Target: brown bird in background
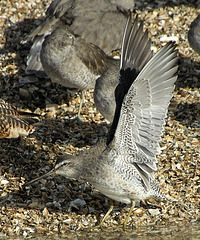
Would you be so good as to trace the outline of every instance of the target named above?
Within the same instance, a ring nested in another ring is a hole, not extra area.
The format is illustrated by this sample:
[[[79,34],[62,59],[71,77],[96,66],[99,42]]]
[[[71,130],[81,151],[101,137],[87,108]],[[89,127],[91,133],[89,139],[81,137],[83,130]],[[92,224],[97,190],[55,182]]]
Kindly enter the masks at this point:
[[[29,53],[27,63],[26,73],[34,73],[40,76],[45,76],[40,59],[40,53],[42,48],[42,44],[46,36],[50,35],[56,28],[62,24],[69,27],[70,31],[86,40],[89,43],[91,43],[97,46],[107,54],[113,50],[118,49],[121,47],[123,32],[121,31],[125,26],[129,11],[132,11],[134,6],[134,0],[83,0],[53,0],[46,12],[46,17],[44,21],[29,35],[25,41],[29,40],[33,40],[33,44]]]
[[[117,0],[87,0],[83,1],[79,0],[54,0],[50,5],[46,13],[46,19],[27,37],[34,41],[28,56],[26,72],[28,74],[34,73],[39,76],[43,76],[48,75],[52,81],[62,85],[68,88],[74,88],[82,90],[90,89],[95,87],[96,79],[101,76],[108,66],[115,64],[115,60],[107,56],[112,50],[120,48],[122,37],[122,33],[121,29],[125,27],[126,21],[129,11],[133,9],[134,1],[130,0],[121,1]],[[77,115],[79,119],[84,96],[82,91],[79,110]],[[113,90],[115,89],[116,85],[114,85]]]
[[[29,123],[29,118],[35,116],[40,116],[37,114],[31,113],[17,110],[16,107],[15,107],[1,99],[0,100],[0,138],[17,138],[20,136],[26,136],[34,132],[35,131],[35,127]]]

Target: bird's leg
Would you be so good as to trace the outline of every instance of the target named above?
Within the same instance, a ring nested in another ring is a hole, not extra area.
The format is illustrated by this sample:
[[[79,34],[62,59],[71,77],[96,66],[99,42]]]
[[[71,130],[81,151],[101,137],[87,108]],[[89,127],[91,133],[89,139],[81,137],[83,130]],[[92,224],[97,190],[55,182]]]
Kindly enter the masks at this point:
[[[131,214],[132,213],[134,208],[135,208],[135,201],[132,200],[131,202],[132,204],[128,214],[123,224],[123,230],[125,230],[129,219]]]
[[[104,223],[112,211],[114,207],[113,201],[111,199],[110,202],[111,204],[109,210],[108,211],[101,221],[99,225],[100,228],[102,228],[103,223]]]
[[[81,114],[81,111],[84,99],[85,99],[85,90],[81,90],[81,97],[78,111],[77,118],[81,121],[82,121],[81,119],[81,115],[80,117]]]

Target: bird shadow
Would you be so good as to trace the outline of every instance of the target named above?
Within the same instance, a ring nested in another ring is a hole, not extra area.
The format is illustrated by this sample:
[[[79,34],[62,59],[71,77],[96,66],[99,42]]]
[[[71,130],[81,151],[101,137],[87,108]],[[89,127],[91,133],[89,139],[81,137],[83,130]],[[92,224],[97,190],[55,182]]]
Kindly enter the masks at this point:
[[[171,104],[169,107],[170,111],[171,112],[173,116],[171,116],[172,119],[177,121],[181,124],[187,127],[198,127],[196,123],[200,121],[200,116],[199,112],[200,108],[199,94],[198,92],[200,88],[200,74],[199,76],[200,68],[200,62],[194,61],[194,60],[190,58],[180,57],[179,62],[178,78],[176,84],[175,82],[175,87],[176,99],[174,98],[172,99]]]
[[[48,209],[53,212],[68,211],[80,214],[94,214],[98,216],[103,212],[101,207],[105,204],[105,197],[100,194],[93,194],[90,186],[85,187],[85,183],[69,180],[63,177],[59,176],[44,182],[38,182],[27,188],[20,187],[25,183],[45,173],[53,168],[58,156],[66,153],[67,146],[69,146],[68,151],[69,154],[73,154],[79,148],[86,148],[95,144],[99,137],[105,137],[106,133],[103,129],[108,128],[106,123],[97,124],[94,122],[85,122],[77,124],[75,121],[69,119],[59,124],[56,119],[46,119],[43,123],[29,138],[25,138],[21,137],[17,139],[1,139],[0,152],[0,162],[1,182],[4,178],[9,180],[9,194],[0,197],[0,206],[18,208],[19,206],[28,209],[33,208],[41,210],[48,204]],[[82,199],[88,203],[78,207],[72,203],[78,198]],[[57,205],[52,203],[56,201],[60,203]],[[95,205],[98,208],[96,213]],[[48,149],[54,149],[53,152]]]

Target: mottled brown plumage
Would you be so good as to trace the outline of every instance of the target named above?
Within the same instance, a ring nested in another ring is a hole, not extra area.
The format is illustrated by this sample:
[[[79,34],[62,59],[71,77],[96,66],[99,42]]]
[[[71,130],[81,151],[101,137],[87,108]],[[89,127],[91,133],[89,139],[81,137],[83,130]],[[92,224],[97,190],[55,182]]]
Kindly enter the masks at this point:
[[[34,73],[40,76],[44,76],[44,71],[52,81],[69,88],[76,88],[81,90],[94,88],[96,79],[100,77],[113,60],[106,55],[112,51],[120,47],[123,35],[121,29],[124,28],[129,11],[133,9],[134,4],[133,0],[72,0],[54,0],[49,7],[46,13],[46,18],[29,37],[29,39],[35,39],[28,57],[27,64],[26,73]],[[82,94],[78,114],[79,118],[84,95]],[[113,89],[116,87],[114,84]]]
[[[34,126],[29,124],[29,123],[26,119],[27,116],[31,116],[34,115],[30,113],[17,110],[14,106],[8,103],[1,99],[0,100],[0,138],[17,138],[20,136],[27,136],[27,135],[32,133],[36,130]]]
[[[46,36],[51,34],[54,30],[62,24],[69,27],[71,31],[73,31],[75,35],[79,35],[89,43],[94,44],[103,50],[107,54],[111,52],[112,50],[120,48],[123,34],[121,29],[125,27],[127,17],[130,10],[133,10],[134,4],[134,0],[83,0],[54,0],[52,2],[47,10],[45,19],[27,38],[27,40],[33,39],[34,41],[29,56],[28,56],[26,72],[29,73],[38,73],[42,77],[43,68],[40,61],[40,52],[42,48],[42,44]]]

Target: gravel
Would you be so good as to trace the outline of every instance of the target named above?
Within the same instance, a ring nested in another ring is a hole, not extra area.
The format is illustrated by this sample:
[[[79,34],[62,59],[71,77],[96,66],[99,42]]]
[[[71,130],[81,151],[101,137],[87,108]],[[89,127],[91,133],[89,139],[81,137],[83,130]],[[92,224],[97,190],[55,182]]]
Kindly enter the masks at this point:
[[[82,111],[83,123],[78,123],[72,120],[77,114],[80,97],[78,93],[52,83],[47,79],[39,79],[35,77],[26,77],[24,72],[26,57],[30,48],[30,43],[22,45],[21,41],[40,23],[50,2],[46,0],[0,0],[0,84],[1,98],[21,109],[28,109],[41,115],[40,121],[35,124],[37,128],[36,132],[26,138],[13,139],[1,139],[0,152],[0,236],[18,236],[29,237],[38,234],[44,234],[48,236],[58,233],[70,237],[74,230],[100,231],[93,227],[97,225],[109,208],[109,200],[86,183],[68,180],[58,176],[54,178],[43,179],[29,187],[23,188],[24,183],[50,170],[56,160],[56,156],[66,153],[75,154],[94,145],[97,140],[108,133],[109,125],[94,106],[92,91],[88,91]],[[200,222],[200,166],[199,162],[200,142],[200,58],[189,46],[187,39],[187,32],[191,22],[196,18],[199,13],[200,1],[186,1],[182,0],[166,1],[146,1],[136,1],[136,8],[140,19],[143,19],[152,39],[153,48],[155,52],[168,41],[175,40],[179,51],[179,77],[176,84],[175,93],[170,106],[163,138],[161,145],[162,152],[158,157],[159,162],[156,174],[158,181],[162,187],[162,191],[170,201],[158,203],[152,200],[135,208],[128,225],[128,229],[133,227],[137,230],[145,226],[153,226],[174,225],[181,226]],[[118,224],[123,222],[130,207],[116,202],[114,211],[105,223],[105,229],[118,229]]]

